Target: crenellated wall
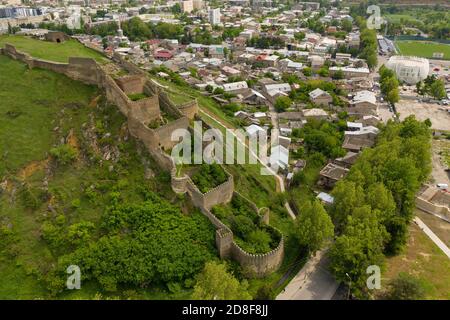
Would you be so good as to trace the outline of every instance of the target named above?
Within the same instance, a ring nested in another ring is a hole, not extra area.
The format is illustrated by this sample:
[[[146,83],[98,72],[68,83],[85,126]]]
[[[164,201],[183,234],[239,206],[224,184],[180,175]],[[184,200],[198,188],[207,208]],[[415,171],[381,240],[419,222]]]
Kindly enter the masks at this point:
[[[160,147],[164,150],[168,150],[172,148],[179,141],[172,141],[172,133],[177,129],[181,129],[188,130],[189,124],[189,119],[184,116],[154,130],[159,138],[158,142]]]
[[[125,94],[142,93],[144,88],[145,79],[145,75],[131,75],[129,76],[123,76],[116,80],[119,86]]]
[[[242,267],[246,276],[251,277],[263,277],[278,269],[283,261],[284,255],[284,238],[281,232],[277,229],[271,226],[266,223],[269,228],[280,237],[280,242],[276,248],[264,254],[252,254],[247,252],[238,245],[234,240],[234,236],[232,231],[208,210],[206,209],[208,217],[216,227],[216,244],[221,258],[231,258],[239,262]],[[244,197],[235,191],[234,194],[240,196],[251,205],[256,212],[260,212],[254,203]],[[268,209],[265,207],[264,213],[261,217],[262,222],[268,221]]]
[[[113,60],[133,75],[139,75],[128,77],[131,83],[127,83],[125,78],[117,82],[92,58],[69,58],[69,63],[59,63],[33,58],[27,54],[16,50],[14,46],[6,43],[4,48],[0,48],[0,53],[27,64],[29,68],[42,68],[66,75],[71,78],[88,84],[95,85],[104,90],[108,101],[118,107],[122,114],[126,116],[129,131],[131,135],[142,142],[150,154],[162,169],[171,172],[171,185],[174,192],[181,193],[188,193],[193,203],[211,222],[216,228],[216,243],[221,258],[230,257],[239,262],[249,276],[262,277],[275,270],[281,265],[284,253],[284,239],[280,232],[280,242],[277,248],[268,253],[257,255],[247,253],[234,242],[232,231],[210,211],[213,206],[230,202],[234,192],[234,180],[232,175],[227,172],[228,180],[222,184],[204,194],[199,190],[187,175],[178,176],[174,160],[171,156],[165,153],[162,149],[171,149],[177,142],[171,141],[172,132],[177,129],[189,129],[189,119],[194,119],[198,112],[198,105],[196,100],[177,106],[170,99],[167,94],[150,81],[146,79],[141,86],[138,79],[142,79],[146,72],[118,55],[114,55]],[[160,117],[160,105],[167,112],[177,119],[156,129],[151,129],[146,125],[151,121]],[[126,93],[133,93],[140,90],[150,97],[131,102]],[[262,221],[268,223],[268,211],[262,217]],[[252,206],[258,212],[257,206],[250,202]]]

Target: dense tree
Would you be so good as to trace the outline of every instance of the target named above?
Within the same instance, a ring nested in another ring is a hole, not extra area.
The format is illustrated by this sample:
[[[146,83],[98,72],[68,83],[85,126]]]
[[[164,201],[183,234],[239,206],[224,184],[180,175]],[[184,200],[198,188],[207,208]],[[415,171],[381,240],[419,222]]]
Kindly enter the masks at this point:
[[[433,84],[432,83],[429,89],[430,93],[430,95],[436,99],[441,99],[445,98],[447,94],[446,93],[444,81],[439,79],[440,80],[436,80]]]
[[[368,66],[372,69],[377,66],[378,61],[377,60],[377,43],[376,34],[375,30],[365,29],[361,32],[360,39],[360,48],[361,52],[360,54],[360,58],[366,59]]]
[[[337,238],[329,253],[331,261],[330,267],[337,280],[345,283],[351,286],[354,294],[358,297],[363,297],[366,291],[367,267],[371,265],[376,265],[381,266],[383,263],[383,244],[389,236],[383,226],[379,223],[375,212],[372,211],[369,206],[363,206],[354,210],[352,216],[348,217],[348,221],[344,233]]]
[[[361,266],[360,273],[351,275],[352,284],[357,283],[362,286],[362,266],[367,266],[361,261],[367,259],[367,252],[362,255],[361,250],[376,248],[377,257],[378,253],[393,254],[398,253],[406,242],[408,226],[412,218],[415,205],[415,194],[419,189],[422,182],[426,180],[431,170],[430,137],[431,137],[429,128],[425,123],[417,121],[412,115],[401,123],[390,122],[382,129],[375,147],[363,151],[345,179],[337,183],[332,193],[334,197],[334,203],[331,209],[331,214],[336,225],[338,231],[342,231],[336,242],[332,257],[335,270],[340,276],[348,278],[343,272],[345,265],[349,271],[355,266]],[[369,222],[384,236],[369,238],[368,242],[360,236],[354,236],[354,230],[347,227],[353,222],[359,212],[366,212],[375,220]],[[361,295],[361,288],[355,287]],[[340,256],[338,252],[346,252]]]
[[[314,254],[317,250],[321,249],[325,241],[332,238],[334,234],[334,227],[329,216],[321,204],[318,200],[311,201],[313,202],[307,201],[299,210],[300,213],[296,221],[296,233],[300,246],[305,247],[310,254]]]
[[[199,275],[196,283],[194,287],[194,291],[192,295],[192,299],[197,300],[251,300],[251,295],[247,292],[248,284],[246,280],[244,280],[240,283],[233,275],[227,272],[225,264],[220,264],[216,262],[207,262],[203,270]]]
[[[310,120],[301,130],[301,135],[303,138],[305,147],[308,152],[319,152],[323,154],[326,158],[334,158],[345,155],[345,150],[341,146],[343,137],[341,132],[337,128],[336,124],[325,121]]]
[[[65,219],[60,219],[51,227],[44,228],[44,238],[55,245],[62,244],[59,239],[58,232],[71,243],[76,245],[77,249],[71,253],[61,256],[56,270],[48,274],[47,279],[49,286],[61,284],[59,280],[66,277],[65,270],[68,265],[77,264],[83,271],[83,280],[97,280],[106,291],[116,291],[118,285],[123,284],[145,286],[151,283],[175,283],[184,284],[185,280],[194,278],[202,268],[205,262],[212,258],[214,250],[213,235],[210,223],[204,216],[197,212],[189,216],[181,214],[180,210],[152,193],[145,193],[146,200],[140,203],[126,204],[121,204],[120,196],[116,194],[111,199],[112,205],[102,217],[102,228],[106,233],[95,241],[86,242],[89,238],[90,223],[79,223],[65,228]],[[62,287],[50,287],[53,291],[59,291]]]
[[[295,34],[294,32],[294,37],[297,41],[301,41],[305,38],[306,34],[303,32],[296,32]]]
[[[135,17],[131,19],[122,23],[121,26],[123,30],[124,34],[128,36],[130,40],[135,41],[143,41],[149,39],[153,36],[153,34],[150,27],[139,18]]]
[[[353,27],[352,22],[350,19],[343,19],[341,22],[341,26],[343,30],[347,32],[351,32]]]
[[[291,106],[292,102],[290,98],[285,96],[281,96],[276,98],[274,106],[277,112],[284,112]]]

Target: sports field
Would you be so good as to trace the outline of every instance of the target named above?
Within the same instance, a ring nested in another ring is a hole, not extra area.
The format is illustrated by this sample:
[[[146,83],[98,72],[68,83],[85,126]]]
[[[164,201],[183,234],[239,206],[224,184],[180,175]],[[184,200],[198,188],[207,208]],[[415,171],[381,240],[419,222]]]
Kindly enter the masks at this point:
[[[433,53],[439,52],[444,53],[443,59],[450,60],[450,44],[444,44],[435,42],[421,41],[407,41],[395,41],[395,44],[400,54],[408,56],[415,56],[427,58],[433,58]]]

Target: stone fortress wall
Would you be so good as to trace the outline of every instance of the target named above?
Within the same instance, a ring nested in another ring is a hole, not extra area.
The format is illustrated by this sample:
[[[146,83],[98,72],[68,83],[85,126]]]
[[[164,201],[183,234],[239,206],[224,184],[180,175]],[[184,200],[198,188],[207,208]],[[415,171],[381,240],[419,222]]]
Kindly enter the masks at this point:
[[[221,258],[232,258],[239,262],[248,276],[262,277],[276,270],[281,265],[284,254],[284,239],[281,232],[272,227],[274,231],[280,233],[280,241],[276,249],[264,254],[251,254],[246,252],[235,243],[232,231],[210,211],[213,206],[230,202],[235,193],[233,176],[227,172],[228,180],[222,184],[204,194],[198,189],[188,175],[178,176],[174,159],[164,151],[172,148],[177,142],[171,139],[172,132],[176,129],[189,129],[190,120],[194,119],[198,112],[198,105],[196,100],[176,106],[165,92],[147,77],[146,72],[117,54],[113,55],[113,61],[131,74],[114,80],[105,69],[92,58],[70,57],[68,63],[53,62],[34,58],[27,54],[16,50],[14,46],[6,43],[4,48],[0,48],[0,53],[27,64],[29,68],[41,68],[63,74],[75,80],[88,84],[97,86],[105,91],[108,101],[117,106],[126,117],[130,134],[142,142],[150,154],[162,169],[171,172],[171,185],[174,192],[181,194],[187,193],[193,202],[216,228],[216,244]],[[177,119],[155,129],[150,129],[147,125],[152,121],[160,117],[161,113],[160,107]],[[148,97],[133,102],[127,95],[132,93],[145,93]],[[268,209],[262,220],[268,224]],[[257,206],[250,202],[257,212]]]

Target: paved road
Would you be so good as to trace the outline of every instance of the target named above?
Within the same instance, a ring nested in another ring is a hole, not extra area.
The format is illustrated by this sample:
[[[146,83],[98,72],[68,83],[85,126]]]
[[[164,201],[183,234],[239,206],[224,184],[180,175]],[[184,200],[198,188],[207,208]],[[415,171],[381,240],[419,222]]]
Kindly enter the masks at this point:
[[[339,287],[339,283],[333,277],[328,270],[329,261],[326,250],[322,250],[317,253],[315,257],[311,258],[280,294],[276,298],[276,300],[330,300],[334,295]]]
[[[441,249],[447,256],[449,259],[450,257],[450,250],[446,245],[445,243],[441,241],[437,235],[419,218],[415,217],[413,221],[417,224],[422,231]]]

